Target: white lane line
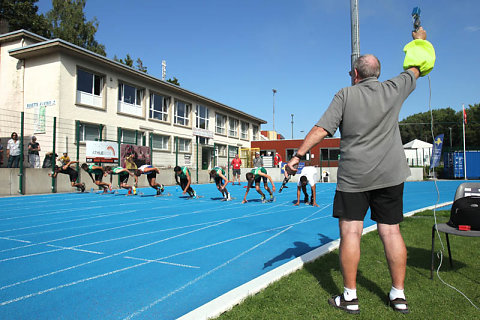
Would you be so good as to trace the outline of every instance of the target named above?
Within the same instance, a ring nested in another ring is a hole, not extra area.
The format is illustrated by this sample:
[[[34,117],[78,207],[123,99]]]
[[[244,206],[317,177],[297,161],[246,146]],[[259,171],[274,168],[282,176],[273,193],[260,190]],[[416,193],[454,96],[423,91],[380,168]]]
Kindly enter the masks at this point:
[[[57,249],[68,250],[77,251],[82,252],[91,253],[99,255],[103,255],[105,253],[95,251],[80,249],[73,247],[56,246],[54,245],[47,245],[48,247],[59,248]]]
[[[30,241],[15,239],[7,237],[0,237],[0,239],[4,240],[13,241],[24,243],[31,243],[31,241]]]
[[[182,264],[174,263],[163,261],[152,260],[140,258],[130,257],[131,256],[126,256],[123,258],[127,259],[143,261],[147,262],[163,264],[171,265],[176,266],[188,268],[193,268],[197,269],[201,267],[188,265]]]
[[[9,232],[28,229],[36,228],[41,227],[68,223],[86,220],[93,219],[108,217],[112,216],[121,215],[128,213],[134,212],[140,210],[131,210],[133,211],[128,211],[120,213],[106,214],[94,215],[83,218],[69,220],[51,223],[45,224],[37,225],[26,227],[17,228],[8,230],[1,230],[0,233]]]
[[[140,249],[167,241],[187,235],[210,228],[218,226],[229,221],[224,222],[200,228],[183,233],[173,236],[169,237],[150,243],[129,249],[116,253],[82,263],[68,267],[55,271],[45,274],[28,279],[20,281],[1,287],[0,291],[15,286],[26,283],[43,278],[56,274],[71,270],[87,265],[107,259]],[[35,294],[31,294],[21,297],[14,299],[16,301],[10,301],[12,302],[19,301],[42,293],[40,291]],[[49,289],[45,292],[53,291]],[[146,264],[144,263],[139,265]]]
[[[157,304],[161,302],[171,296],[183,290],[189,286],[208,276],[213,273],[222,268],[241,257],[273,239],[287,231],[294,226],[290,226],[263,241],[257,244],[227,261],[221,264],[205,273],[194,279],[188,282],[184,285],[171,292],[164,296],[156,300],[124,318],[124,320],[129,320],[141,314]],[[324,209],[320,209],[315,211],[311,216]],[[305,218],[301,220],[307,220]]]

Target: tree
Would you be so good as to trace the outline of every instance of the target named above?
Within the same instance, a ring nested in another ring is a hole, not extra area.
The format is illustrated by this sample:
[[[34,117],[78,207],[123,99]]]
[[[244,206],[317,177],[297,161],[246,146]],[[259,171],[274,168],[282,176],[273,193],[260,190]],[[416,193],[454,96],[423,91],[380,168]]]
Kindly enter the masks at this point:
[[[447,108],[432,110],[433,122],[433,135],[435,136],[444,133],[444,147],[450,148],[450,141],[453,149],[463,149],[463,130],[462,126],[463,116],[462,111],[454,112],[456,111],[449,107]],[[404,144],[415,139],[423,140],[432,143],[433,140],[431,131],[432,125],[430,112],[424,112],[409,116],[399,122],[401,137]],[[480,127],[480,105],[476,104],[466,109],[468,122],[465,128],[467,149],[480,148],[480,135],[478,134]]]
[[[95,16],[92,21],[86,21],[85,15],[83,10],[87,0],[52,0],[53,8],[46,15],[48,22],[49,20],[52,37],[62,39],[86,49],[98,53],[106,57],[105,46],[99,43],[94,39],[99,25]]]
[[[166,80],[168,82],[173,84],[177,86],[180,86],[180,84],[177,78],[175,77],[173,77],[173,79],[170,78]]]
[[[136,62],[136,68],[140,71],[145,72],[143,73],[147,73],[147,67],[143,65],[143,62],[139,57]]]
[[[35,4],[39,0],[2,0],[0,3],[0,25],[4,25],[0,32],[0,33],[9,32],[21,29],[24,29],[45,37],[50,37],[49,26],[46,18],[42,15],[37,14],[39,8]]]
[[[125,60],[120,58],[120,59],[115,55],[113,59],[116,61],[126,65],[133,68],[133,60],[130,55],[130,54],[127,53]],[[143,61],[139,58],[137,58],[135,67],[136,69],[145,73],[147,73],[147,67],[143,65]]]

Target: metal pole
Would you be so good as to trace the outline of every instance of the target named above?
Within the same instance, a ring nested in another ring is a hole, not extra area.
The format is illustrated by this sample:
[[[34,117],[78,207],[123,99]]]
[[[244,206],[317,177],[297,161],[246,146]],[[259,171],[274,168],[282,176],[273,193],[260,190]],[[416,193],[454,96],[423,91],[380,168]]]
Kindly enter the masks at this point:
[[[196,136],[196,169],[196,179],[197,185],[199,182],[199,178],[198,180],[199,174],[199,138],[200,137]]]
[[[452,149],[452,129],[453,128],[449,127],[450,135],[450,146]]]
[[[467,179],[467,171],[466,154],[466,150],[465,131],[465,113],[464,104],[462,104],[462,111],[463,111],[462,115],[463,133],[463,144],[464,162],[464,177],[466,181]]]
[[[293,128],[294,120],[293,122],[294,114],[291,114],[291,137],[292,141],[294,139],[293,134],[294,130],[293,132]]]
[[[278,92],[274,89],[272,89],[273,95],[273,132],[275,132],[275,93]]]
[[[53,138],[52,157],[52,163],[51,168],[52,166],[52,172],[54,172],[54,171],[56,160],[55,154],[56,150],[56,117],[54,117],[53,120]],[[56,187],[55,180],[52,174],[52,188],[51,186],[52,193],[56,193]]]
[[[358,0],[351,0],[350,6],[351,16],[351,46],[352,50],[351,57],[351,84],[354,85],[354,77],[355,77],[353,64],[360,55],[359,31],[358,5]]]
[[[24,112],[21,112],[21,120],[20,141],[20,153],[19,182],[19,193],[23,195],[24,193],[23,188],[23,184],[24,164]]]
[[[150,132],[149,136],[149,140],[150,152],[150,165],[154,166],[153,165],[153,136]]]
[[[79,162],[79,158],[80,140],[80,121],[77,120],[76,123],[76,161],[77,161],[76,166],[76,170],[80,173],[79,170],[80,166]],[[80,180],[80,174],[79,174],[76,182],[79,182]]]
[[[229,171],[230,163],[230,156],[229,158],[230,152],[230,147],[231,146],[227,145],[227,179],[230,180],[230,169]]]
[[[176,160],[176,166],[178,166],[178,148],[179,150],[178,141],[178,137],[175,137],[176,147],[175,145]]]

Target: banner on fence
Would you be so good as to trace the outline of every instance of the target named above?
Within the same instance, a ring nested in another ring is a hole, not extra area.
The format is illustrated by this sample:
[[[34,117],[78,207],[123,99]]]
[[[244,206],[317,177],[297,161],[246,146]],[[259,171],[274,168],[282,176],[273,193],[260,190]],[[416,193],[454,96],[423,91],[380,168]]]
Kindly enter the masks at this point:
[[[111,163],[118,162],[119,158],[118,148],[118,144],[116,142],[98,141],[86,141],[86,163]]]
[[[121,162],[120,166],[127,169],[132,170],[136,169],[141,166],[146,164],[149,165],[151,164],[150,148],[145,146],[140,146],[128,144],[121,144]]]
[[[441,154],[443,143],[444,138],[444,134],[441,134],[436,137],[435,138],[433,145],[433,149],[431,161],[430,166],[433,167],[437,167],[440,161]]]

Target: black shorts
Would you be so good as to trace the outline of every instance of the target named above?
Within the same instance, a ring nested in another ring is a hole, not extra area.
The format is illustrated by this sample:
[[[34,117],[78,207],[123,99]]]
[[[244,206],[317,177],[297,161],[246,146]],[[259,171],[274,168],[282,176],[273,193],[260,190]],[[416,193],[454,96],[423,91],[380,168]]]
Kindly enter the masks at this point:
[[[146,174],[148,182],[149,181],[152,179],[156,179],[156,172],[154,171],[149,172],[148,174]]]
[[[119,175],[119,179],[121,184],[125,183],[125,184],[127,183],[129,178],[129,174],[124,172]]]
[[[103,173],[95,173],[95,180],[96,182],[99,181],[101,182],[103,177]]]
[[[77,171],[71,170],[73,171],[71,171],[68,173],[70,181],[71,182],[76,182],[77,178],[78,178],[78,174]]]
[[[404,183],[396,186],[361,192],[348,192],[336,191],[333,206],[333,216],[337,218],[344,218],[363,222],[369,206],[371,210],[371,219],[379,223],[392,225],[400,223],[403,219],[403,197]]]
[[[241,169],[232,169],[233,175],[235,176],[239,176],[241,173]]]
[[[258,175],[257,175],[254,180],[256,184],[257,183],[261,183],[260,182],[262,179],[265,185],[266,184],[268,180],[267,177],[262,176]]]
[[[214,179],[216,185],[218,186],[219,184],[222,185],[224,184],[224,180],[219,176],[216,176]]]

